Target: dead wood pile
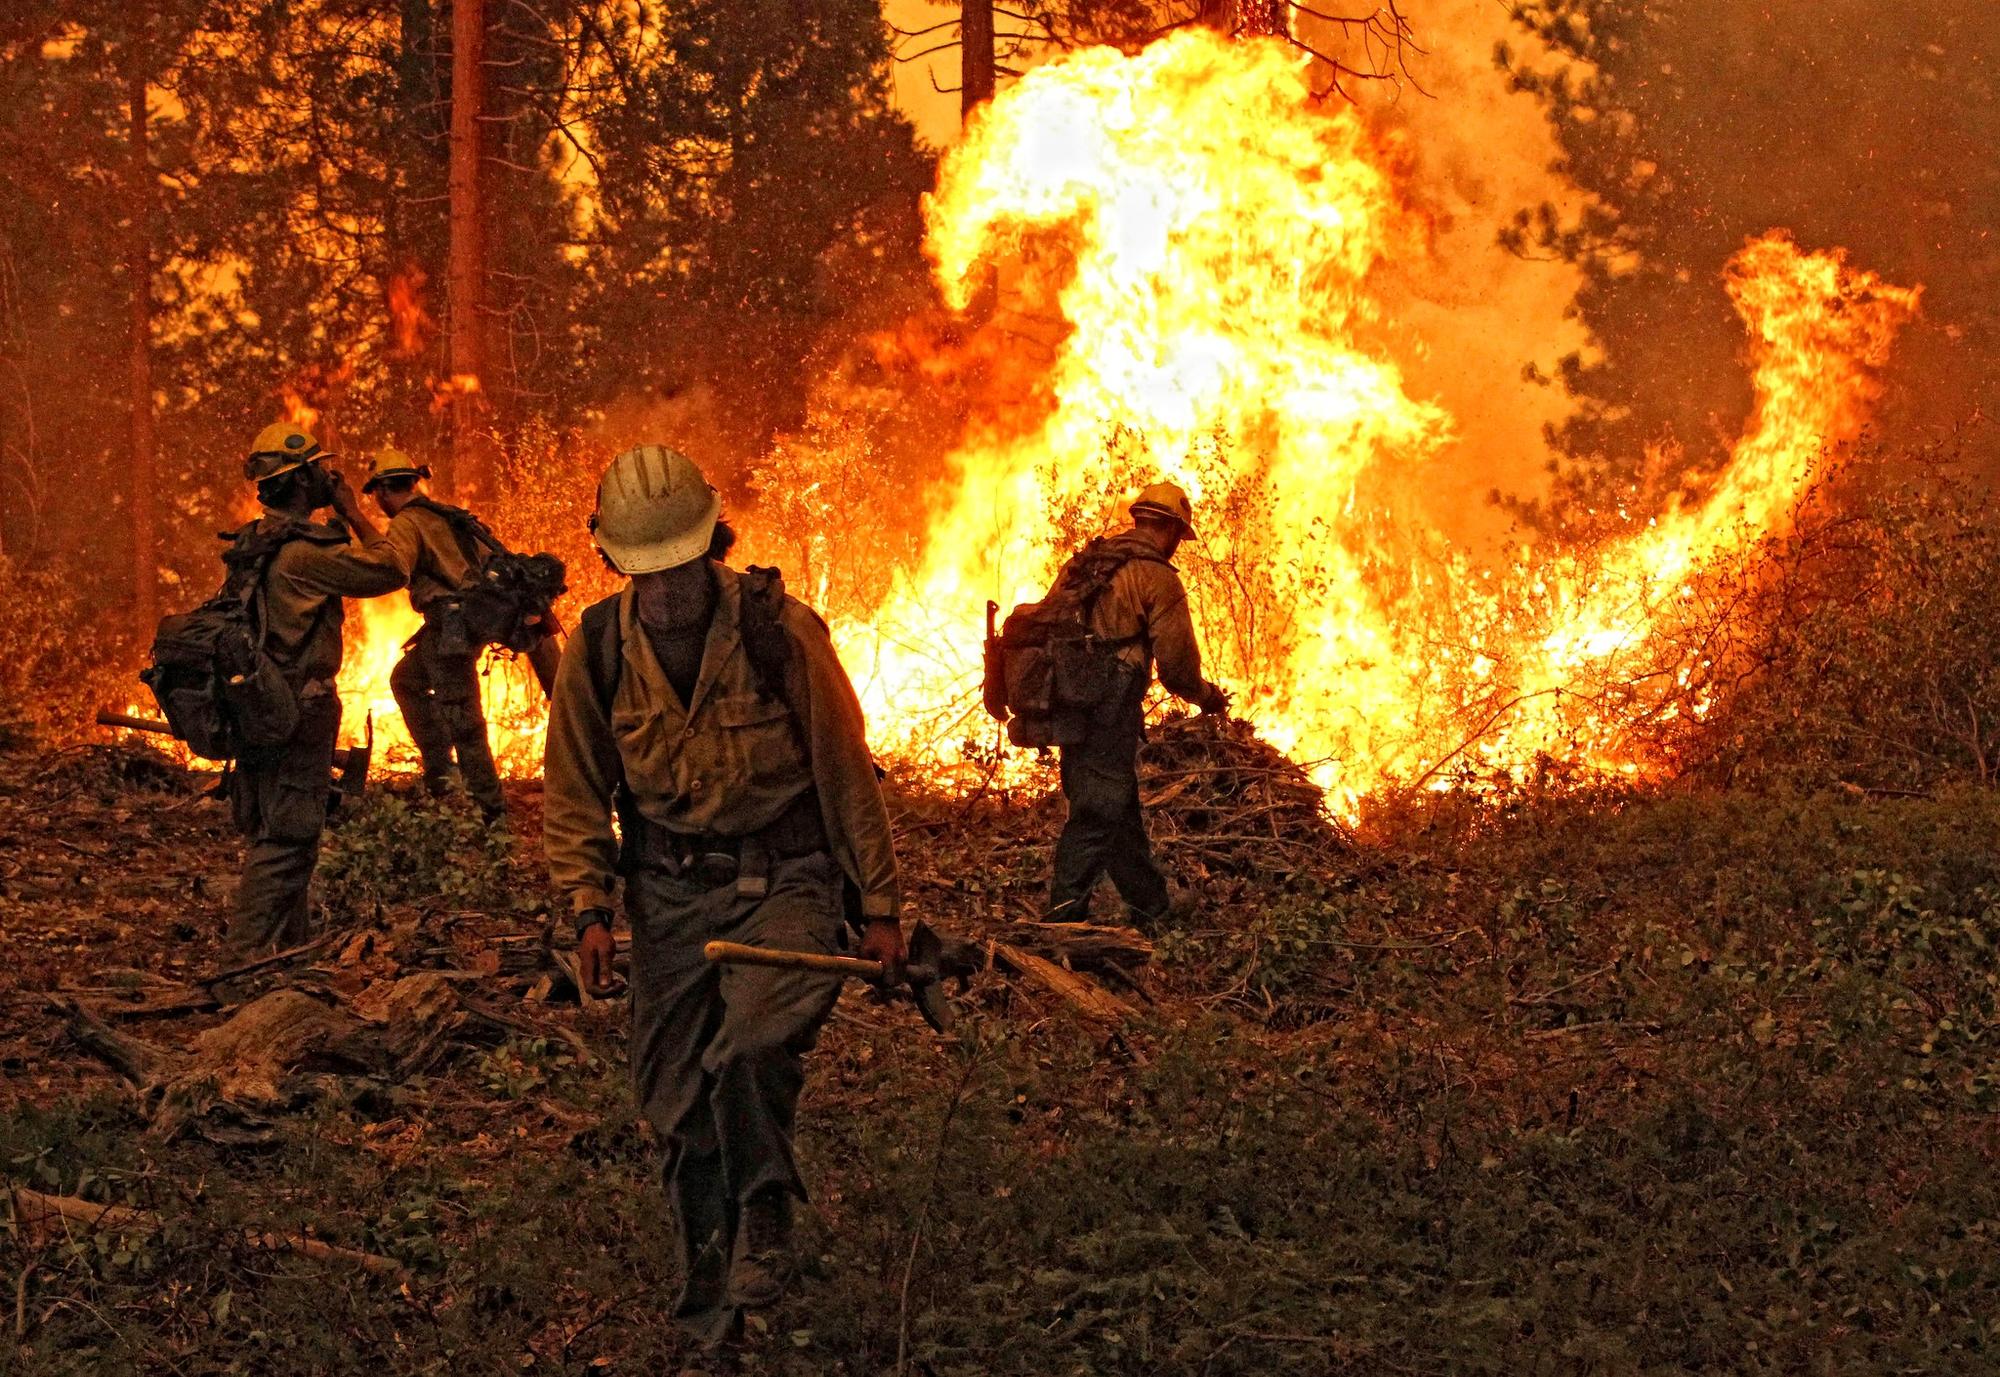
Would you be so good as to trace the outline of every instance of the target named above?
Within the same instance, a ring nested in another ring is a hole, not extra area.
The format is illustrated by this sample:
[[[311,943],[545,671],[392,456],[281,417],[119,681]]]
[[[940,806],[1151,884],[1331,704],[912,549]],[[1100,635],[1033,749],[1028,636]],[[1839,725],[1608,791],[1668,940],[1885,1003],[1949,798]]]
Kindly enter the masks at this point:
[[[1142,795],[1153,840],[1176,866],[1201,875],[1255,876],[1331,862],[1349,849],[1347,833],[1326,809],[1324,794],[1301,766],[1258,737],[1252,724],[1240,720],[1205,716],[1171,718],[1151,728],[1140,753]]]
[[[375,981],[345,1000],[324,989],[277,988],[236,1006],[224,1021],[195,1034],[183,1049],[117,1031],[84,1002],[58,997],[53,1004],[66,1013],[66,1032],[73,1043],[111,1067],[136,1092],[153,1134],[170,1139],[185,1132],[231,1146],[259,1146],[276,1140],[276,1116],[310,1102],[332,1077],[357,1076],[399,1080],[437,1062],[451,1044],[492,1045],[518,1024],[483,1009],[443,971],[426,971]]]

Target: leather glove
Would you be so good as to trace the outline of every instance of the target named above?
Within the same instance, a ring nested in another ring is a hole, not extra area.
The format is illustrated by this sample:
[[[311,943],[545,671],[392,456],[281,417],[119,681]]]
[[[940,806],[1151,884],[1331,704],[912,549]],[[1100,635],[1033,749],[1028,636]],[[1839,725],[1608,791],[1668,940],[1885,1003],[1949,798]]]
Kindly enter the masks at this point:
[[[900,984],[904,978],[903,965],[907,958],[907,951],[899,922],[892,918],[878,918],[870,921],[861,938],[858,955],[863,959],[881,962],[884,968],[883,984],[888,985]]]
[[[579,966],[582,979],[592,996],[605,996],[615,991],[617,983],[613,966],[616,948],[611,926],[611,913],[603,909],[588,909],[577,915],[578,948]]]

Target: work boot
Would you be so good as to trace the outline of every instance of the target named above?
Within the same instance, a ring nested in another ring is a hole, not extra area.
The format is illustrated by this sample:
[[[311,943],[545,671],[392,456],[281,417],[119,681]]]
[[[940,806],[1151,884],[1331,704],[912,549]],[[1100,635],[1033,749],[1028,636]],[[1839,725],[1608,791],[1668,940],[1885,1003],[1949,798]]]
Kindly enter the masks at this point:
[[[1176,885],[1170,889],[1167,904],[1153,913],[1129,906],[1126,914],[1128,924],[1149,937],[1156,937],[1170,930],[1186,930],[1200,914],[1200,904],[1195,892]]]
[[[791,1244],[792,1202],[788,1193],[776,1188],[761,1190],[744,1204],[738,1231],[737,1254],[729,1274],[729,1292],[732,1303],[747,1308],[763,1308],[773,1305],[782,1297],[796,1270]]]

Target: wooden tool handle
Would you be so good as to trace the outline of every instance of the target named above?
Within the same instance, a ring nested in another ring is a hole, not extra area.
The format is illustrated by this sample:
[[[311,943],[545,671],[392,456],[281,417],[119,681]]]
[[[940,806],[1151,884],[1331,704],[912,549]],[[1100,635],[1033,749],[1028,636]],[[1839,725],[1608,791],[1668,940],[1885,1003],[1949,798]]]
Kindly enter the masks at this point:
[[[108,710],[97,713],[96,722],[100,725],[163,735],[172,735],[172,729],[167,723]]]
[[[751,965],[801,970],[856,977],[879,982],[883,975],[882,963],[875,961],[807,952],[758,947],[724,941],[709,941],[704,948],[705,958],[712,963]]]

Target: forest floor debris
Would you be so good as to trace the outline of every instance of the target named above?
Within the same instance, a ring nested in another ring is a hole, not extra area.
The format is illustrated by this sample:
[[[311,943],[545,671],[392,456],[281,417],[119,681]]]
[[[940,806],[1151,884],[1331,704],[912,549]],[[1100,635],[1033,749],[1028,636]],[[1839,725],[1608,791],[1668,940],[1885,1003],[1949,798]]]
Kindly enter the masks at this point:
[[[1982,792],[1931,799],[1573,796],[1439,805],[1403,835],[1357,840],[1229,730],[1198,722],[1161,731],[1147,753],[1156,834],[1187,900],[1163,931],[1041,923],[1040,898],[1060,805],[1035,790],[943,799],[896,780],[892,796],[912,909],[994,961],[961,995],[954,1038],[857,989],[844,998],[813,1061],[800,1149],[815,1190],[805,1284],[730,1361],[746,1373],[915,1372],[1318,1373],[1337,1360],[1376,1370],[1731,1368],[1978,1369],[2000,1345],[1997,1023],[1989,951],[2000,938],[2000,802]],[[338,906],[322,939],[257,963],[226,957],[217,942],[238,852],[200,781],[131,752],[0,753],[0,1155],[10,1371],[231,1371],[250,1352],[282,1370],[679,1370],[691,1360],[662,1316],[674,1285],[653,1145],[624,1084],[624,999],[582,1000],[540,880],[535,786],[512,785],[513,831],[495,842],[393,786],[328,840]],[[396,827],[437,827],[416,857],[394,854]],[[1223,825],[1232,841],[1202,850],[1174,839]]]

